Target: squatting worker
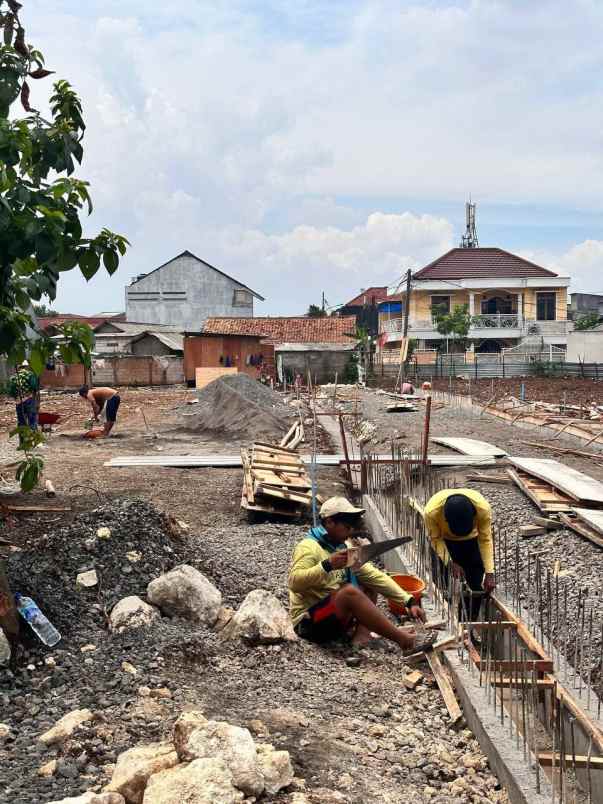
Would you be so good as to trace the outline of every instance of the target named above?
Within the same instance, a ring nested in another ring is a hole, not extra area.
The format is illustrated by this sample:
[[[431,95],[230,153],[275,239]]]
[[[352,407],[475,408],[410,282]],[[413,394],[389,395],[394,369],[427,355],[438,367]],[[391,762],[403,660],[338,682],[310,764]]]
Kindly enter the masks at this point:
[[[32,430],[37,430],[38,416],[38,408],[36,396],[39,389],[39,383],[38,378],[29,366],[28,360],[24,360],[19,366],[16,373],[10,378],[7,388],[7,392],[16,402],[16,413],[18,426],[29,426]]]
[[[90,403],[93,413],[94,420],[98,422],[100,414],[105,406],[105,414],[106,420],[104,426],[104,435],[108,436],[112,429],[116,421],[117,413],[120,403],[120,397],[118,393],[115,389],[108,387],[102,387],[91,389],[86,384],[79,389],[79,395]]]
[[[405,605],[413,618],[425,622],[425,615],[418,601],[398,586],[389,576],[368,562],[354,572],[347,566],[347,550],[339,548],[361,528],[363,509],[355,507],[343,497],[331,497],[320,508],[321,525],[312,528],[294,550],[288,577],[291,617],[297,634],[304,639],[320,644],[350,636],[355,645],[367,644],[372,631],[396,643],[403,649],[410,652],[423,650],[432,643],[431,639],[418,642],[413,628],[400,629],[374,604],[378,593],[400,604]]]
[[[435,493],[427,503],[424,510],[425,525],[435,551],[444,566],[451,560],[453,574],[457,577],[464,577],[469,588],[473,591],[491,593],[495,588],[494,561],[491,521],[491,507],[487,500],[477,491],[470,489],[448,489]],[[469,615],[471,620],[477,619],[481,601],[479,597],[473,599]]]

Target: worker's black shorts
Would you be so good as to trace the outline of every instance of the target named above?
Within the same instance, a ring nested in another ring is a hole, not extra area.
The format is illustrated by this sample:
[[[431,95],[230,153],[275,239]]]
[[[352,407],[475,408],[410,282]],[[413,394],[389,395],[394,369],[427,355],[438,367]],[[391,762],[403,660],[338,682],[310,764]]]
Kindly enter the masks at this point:
[[[348,632],[350,623],[339,618],[336,613],[333,597],[328,596],[310,608],[306,615],[295,627],[295,631],[300,638],[319,644],[323,644],[344,638]]]
[[[116,420],[117,413],[120,403],[120,396],[116,394],[107,401],[106,406],[106,420],[109,422],[115,422]]]

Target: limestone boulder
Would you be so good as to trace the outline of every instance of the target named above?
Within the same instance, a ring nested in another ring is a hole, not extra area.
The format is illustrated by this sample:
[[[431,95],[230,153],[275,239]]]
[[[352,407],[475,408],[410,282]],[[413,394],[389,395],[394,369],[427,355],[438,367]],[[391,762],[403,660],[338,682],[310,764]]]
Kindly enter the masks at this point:
[[[289,786],[293,781],[295,775],[290,756],[288,751],[279,750],[275,750],[271,744],[261,744],[256,744],[259,767],[264,780],[265,792],[271,795],[275,795],[281,790]]]
[[[194,568],[188,565],[181,565],[148,583],[147,597],[151,604],[158,606],[166,615],[179,616],[211,626],[216,622],[222,602],[222,597],[219,591],[204,575]]]
[[[223,759],[232,775],[234,785],[249,796],[258,796],[264,790],[264,779],[260,769],[255,743],[249,731],[226,722],[198,719],[198,725],[192,729],[190,717],[182,729],[176,723],[174,731],[174,744],[181,760],[187,762],[192,760],[216,757]],[[184,741],[182,736],[188,732],[188,736]]]
[[[140,804],[143,800],[144,792],[149,778],[154,774],[171,768],[178,764],[178,756],[171,742],[163,742],[138,746],[126,751],[119,755],[111,781],[105,788],[105,792],[115,792],[121,794],[128,804]]]
[[[172,769],[162,771],[151,776],[144,795],[143,804],[199,804],[237,804],[243,800],[244,796],[233,784],[233,776],[223,759],[215,757],[211,758],[196,759],[186,765],[181,765]]]
[[[113,608],[110,615],[110,624],[111,630],[120,633],[128,629],[135,629],[141,627],[150,625],[160,618],[160,614],[157,608],[150,605],[137,596],[133,595],[122,599]]]
[[[116,793],[95,793],[90,791],[76,797],[70,797],[50,802],[49,804],[125,804],[125,799],[120,795]]]
[[[78,709],[68,713],[64,716],[50,729],[39,737],[38,741],[48,746],[62,742],[68,738],[83,723],[92,719],[93,713],[88,709]]]
[[[224,636],[231,639],[240,638],[248,642],[258,644],[269,644],[284,641],[294,641],[298,638],[295,633],[288,613],[277,598],[271,593],[265,590],[254,590],[248,594],[239,608],[223,631]]]
[[[0,667],[8,665],[10,661],[11,655],[11,648],[8,640],[1,627],[0,629]]]

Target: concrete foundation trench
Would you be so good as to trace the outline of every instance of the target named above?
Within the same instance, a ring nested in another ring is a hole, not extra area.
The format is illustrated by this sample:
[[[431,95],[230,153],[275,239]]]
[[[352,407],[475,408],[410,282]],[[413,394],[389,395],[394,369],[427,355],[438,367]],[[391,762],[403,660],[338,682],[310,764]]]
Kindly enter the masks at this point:
[[[502,531],[496,531],[497,595],[482,601],[478,622],[468,623],[469,600],[464,599],[457,581],[444,578],[440,563],[434,560],[421,515],[423,505],[432,494],[451,483],[443,473],[408,459],[417,456],[401,455],[391,464],[376,463],[366,456],[363,468],[363,501],[370,530],[376,541],[407,534],[414,538],[411,544],[386,554],[386,569],[392,573],[415,574],[427,582],[425,606],[430,618],[444,619],[448,633],[457,637],[455,648],[439,652],[451,675],[467,722],[513,801],[534,804],[541,802],[589,802],[603,804],[603,722],[601,718],[601,649],[603,629],[598,589],[590,601],[578,598],[577,606],[568,604],[567,579],[556,576],[535,556],[528,559],[528,584],[525,580],[525,566],[519,572],[519,556]]]

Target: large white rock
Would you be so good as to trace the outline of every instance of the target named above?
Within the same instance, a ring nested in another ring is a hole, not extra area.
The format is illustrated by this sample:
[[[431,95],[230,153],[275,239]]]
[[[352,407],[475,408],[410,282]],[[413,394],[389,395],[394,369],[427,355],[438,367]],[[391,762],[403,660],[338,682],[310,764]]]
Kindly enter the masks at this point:
[[[144,804],[204,804],[237,804],[243,800],[244,796],[233,784],[233,777],[226,763],[221,758],[207,758],[193,760],[188,764],[154,774],[149,780],[143,799]]]
[[[297,639],[288,613],[276,597],[271,593],[265,590],[253,590],[247,596],[231,620],[224,629],[223,634],[229,638],[240,638],[253,643],[269,644],[285,640],[293,641]]]
[[[202,573],[188,565],[181,565],[150,582],[147,589],[147,597],[150,602],[160,608],[162,612],[171,615],[177,615],[212,626],[216,622],[222,601],[221,594]]]
[[[180,760],[187,761],[204,758],[219,757],[224,760],[232,774],[234,785],[248,795],[258,796],[264,790],[264,780],[259,765],[258,757],[254,741],[249,731],[222,721],[205,720],[200,713],[186,713],[182,722],[177,721],[174,728],[174,744]]]
[[[293,781],[295,775],[289,752],[281,750],[275,750],[272,745],[259,743],[256,746],[260,770],[264,779],[265,792],[272,795],[289,786]]]
[[[51,804],[125,804],[125,799],[120,795],[116,793],[96,793],[89,791],[79,796],[66,798],[48,803]]]
[[[11,650],[9,642],[1,627],[0,628],[0,666],[5,666],[9,664],[11,656]]]
[[[83,723],[92,719],[93,713],[87,709],[78,709],[71,712],[62,717],[53,727],[39,737],[38,741],[48,746],[65,740]]]
[[[151,625],[154,621],[160,618],[160,614],[156,607],[150,605],[137,596],[133,595],[122,599],[113,608],[110,615],[110,626],[112,630],[120,633],[127,629],[134,629],[143,626]]]
[[[154,774],[173,767],[178,764],[178,756],[171,742],[163,742],[138,746],[126,751],[119,755],[111,781],[104,789],[108,792],[116,792],[121,794],[129,804],[138,804],[142,802],[145,788],[150,777]]]

